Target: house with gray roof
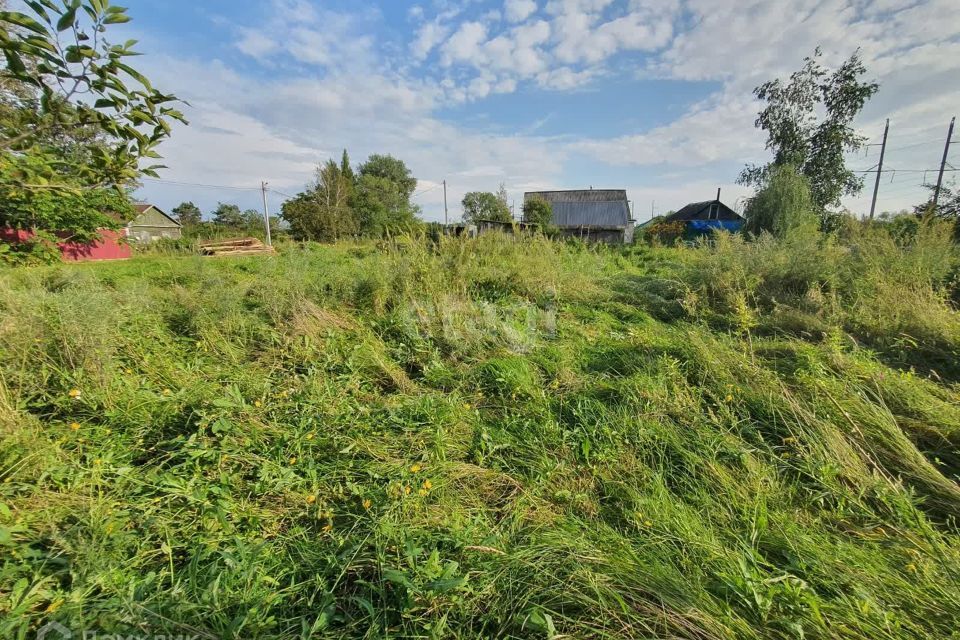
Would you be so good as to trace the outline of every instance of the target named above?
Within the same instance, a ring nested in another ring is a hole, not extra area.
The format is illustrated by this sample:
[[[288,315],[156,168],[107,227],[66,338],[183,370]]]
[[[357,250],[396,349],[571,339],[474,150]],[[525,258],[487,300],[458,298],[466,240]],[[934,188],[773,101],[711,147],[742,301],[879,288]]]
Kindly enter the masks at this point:
[[[524,202],[539,198],[548,202],[552,210],[551,222],[564,236],[581,238],[586,241],[613,244],[626,244],[633,242],[634,223],[625,189],[587,189],[528,192],[524,194]]]

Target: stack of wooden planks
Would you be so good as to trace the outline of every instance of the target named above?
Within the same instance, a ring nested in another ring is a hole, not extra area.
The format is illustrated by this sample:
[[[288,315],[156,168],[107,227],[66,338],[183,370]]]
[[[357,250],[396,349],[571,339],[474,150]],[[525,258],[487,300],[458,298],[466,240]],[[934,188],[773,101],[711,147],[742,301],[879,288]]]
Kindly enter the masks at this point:
[[[258,239],[253,237],[217,241],[210,241],[201,243],[200,248],[201,254],[207,256],[233,256],[267,254],[274,254],[275,250],[272,246],[268,246]]]

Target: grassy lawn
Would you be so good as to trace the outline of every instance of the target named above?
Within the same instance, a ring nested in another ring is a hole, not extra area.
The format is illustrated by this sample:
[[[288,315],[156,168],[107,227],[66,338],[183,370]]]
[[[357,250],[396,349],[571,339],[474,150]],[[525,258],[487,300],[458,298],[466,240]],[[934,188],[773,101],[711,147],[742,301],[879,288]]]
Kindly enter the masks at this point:
[[[604,250],[487,235],[475,240],[288,246],[276,257],[222,259],[176,256],[0,272],[0,637],[28,638],[48,620],[102,633],[192,635],[203,638],[956,638],[960,637],[960,385],[960,318],[955,310],[957,250],[934,231],[906,245],[868,233],[841,243],[742,243],[730,238],[708,248]]]

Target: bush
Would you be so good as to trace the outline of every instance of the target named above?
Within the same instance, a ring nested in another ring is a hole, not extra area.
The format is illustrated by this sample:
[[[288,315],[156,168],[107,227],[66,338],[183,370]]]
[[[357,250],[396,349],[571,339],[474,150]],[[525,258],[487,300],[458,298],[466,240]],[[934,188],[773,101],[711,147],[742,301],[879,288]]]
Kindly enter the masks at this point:
[[[808,181],[791,166],[786,165],[772,168],[764,184],[755,196],[748,201],[745,213],[746,221],[743,230],[757,235],[766,232],[778,237],[785,237],[788,233],[815,230],[817,225],[817,218]]]

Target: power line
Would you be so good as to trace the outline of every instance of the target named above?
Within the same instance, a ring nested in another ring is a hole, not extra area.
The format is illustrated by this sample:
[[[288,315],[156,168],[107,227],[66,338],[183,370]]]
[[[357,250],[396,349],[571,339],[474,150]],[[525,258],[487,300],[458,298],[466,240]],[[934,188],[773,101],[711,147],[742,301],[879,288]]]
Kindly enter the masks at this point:
[[[439,188],[444,185],[442,183],[438,183],[433,186],[416,192],[411,195],[411,199],[418,196],[429,192]]]
[[[143,181],[150,182],[183,186],[188,186],[206,188],[225,189],[249,191],[260,191],[260,187],[242,187],[227,185],[219,185],[185,182],[151,178],[142,178]]]

